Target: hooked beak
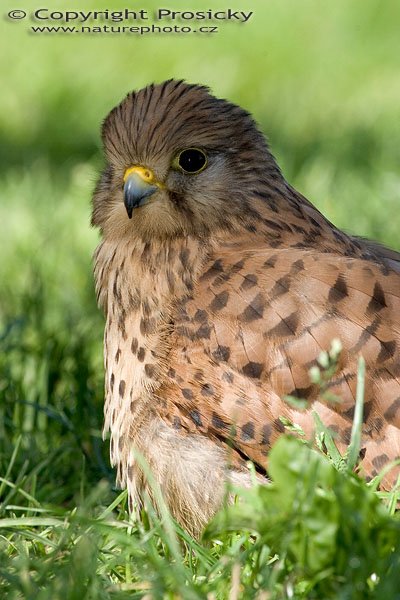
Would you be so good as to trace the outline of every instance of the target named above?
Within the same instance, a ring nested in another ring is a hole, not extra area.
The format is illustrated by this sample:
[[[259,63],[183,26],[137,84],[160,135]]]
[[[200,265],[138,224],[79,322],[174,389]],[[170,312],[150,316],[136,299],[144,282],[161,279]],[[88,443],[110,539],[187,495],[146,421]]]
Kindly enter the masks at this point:
[[[156,181],[154,174],[151,170],[140,166],[135,166],[126,170],[124,177],[124,203],[130,220],[132,216],[133,209],[140,207],[147,202],[147,199],[159,189],[163,187],[160,183]]]

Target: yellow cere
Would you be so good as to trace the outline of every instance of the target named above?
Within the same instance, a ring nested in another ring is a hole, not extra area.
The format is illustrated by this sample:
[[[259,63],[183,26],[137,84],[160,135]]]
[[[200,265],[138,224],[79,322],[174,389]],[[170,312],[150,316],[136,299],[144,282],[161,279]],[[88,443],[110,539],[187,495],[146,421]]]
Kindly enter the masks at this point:
[[[161,183],[157,181],[153,172],[151,169],[141,166],[132,166],[125,171],[123,181],[124,179],[124,183],[128,177],[133,174],[137,174],[144,182],[151,184],[156,185],[161,188],[165,187]]]

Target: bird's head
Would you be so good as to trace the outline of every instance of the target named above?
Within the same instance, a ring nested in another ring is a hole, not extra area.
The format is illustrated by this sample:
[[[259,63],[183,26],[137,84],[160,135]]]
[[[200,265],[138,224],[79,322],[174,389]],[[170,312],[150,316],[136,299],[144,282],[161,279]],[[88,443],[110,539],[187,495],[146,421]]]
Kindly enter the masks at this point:
[[[171,80],[162,84],[149,86],[137,92],[130,93],[105,119],[102,131],[106,165],[94,193],[92,223],[103,231],[103,235],[120,236],[138,236],[147,241],[154,238],[163,239],[185,235],[206,236],[217,228],[231,227],[236,222],[246,219],[251,209],[248,198],[260,191],[268,178],[280,176],[279,170],[251,116],[240,107],[212,96],[206,87]]]

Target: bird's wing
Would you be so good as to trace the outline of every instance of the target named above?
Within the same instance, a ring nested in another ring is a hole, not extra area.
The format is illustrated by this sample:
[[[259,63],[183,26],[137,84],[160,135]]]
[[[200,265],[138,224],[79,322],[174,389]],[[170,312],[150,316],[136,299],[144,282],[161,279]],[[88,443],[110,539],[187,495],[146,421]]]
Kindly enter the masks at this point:
[[[240,251],[236,248],[224,250],[206,266],[192,296],[179,302],[172,317],[174,327],[171,339],[167,381],[159,390],[160,397],[167,401],[175,426],[207,434],[231,445],[239,455],[265,465],[265,456],[276,437],[284,431],[282,417],[299,424],[309,436],[313,429],[312,408],[318,412],[325,424],[337,432],[339,446],[349,442],[354,406],[358,357],[363,354],[367,367],[363,445],[363,468],[370,477],[387,461],[400,456],[400,275],[384,266],[360,259],[297,249],[248,249]],[[343,348],[336,371],[327,384],[327,390],[341,399],[336,403],[326,402],[321,396],[321,389],[310,381],[309,370],[315,364],[321,351],[328,350],[334,338],[340,338]],[[283,399],[287,395],[307,399],[310,407],[304,411],[295,408]]]
[[[400,253],[379,243],[380,242],[357,237],[359,238],[353,238],[358,241],[367,251],[371,253],[376,257],[377,261],[381,263],[398,272],[400,272]]]

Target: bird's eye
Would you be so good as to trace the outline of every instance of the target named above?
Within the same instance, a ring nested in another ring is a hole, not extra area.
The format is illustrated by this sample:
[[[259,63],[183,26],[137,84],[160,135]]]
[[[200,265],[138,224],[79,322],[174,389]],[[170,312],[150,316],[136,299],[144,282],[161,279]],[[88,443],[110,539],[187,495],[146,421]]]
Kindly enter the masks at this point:
[[[189,148],[180,152],[176,159],[176,163],[179,169],[186,173],[192,174],[196,174],[204,170],[207,165],[207,157],[205,153],[201,150],[197,148]]]

